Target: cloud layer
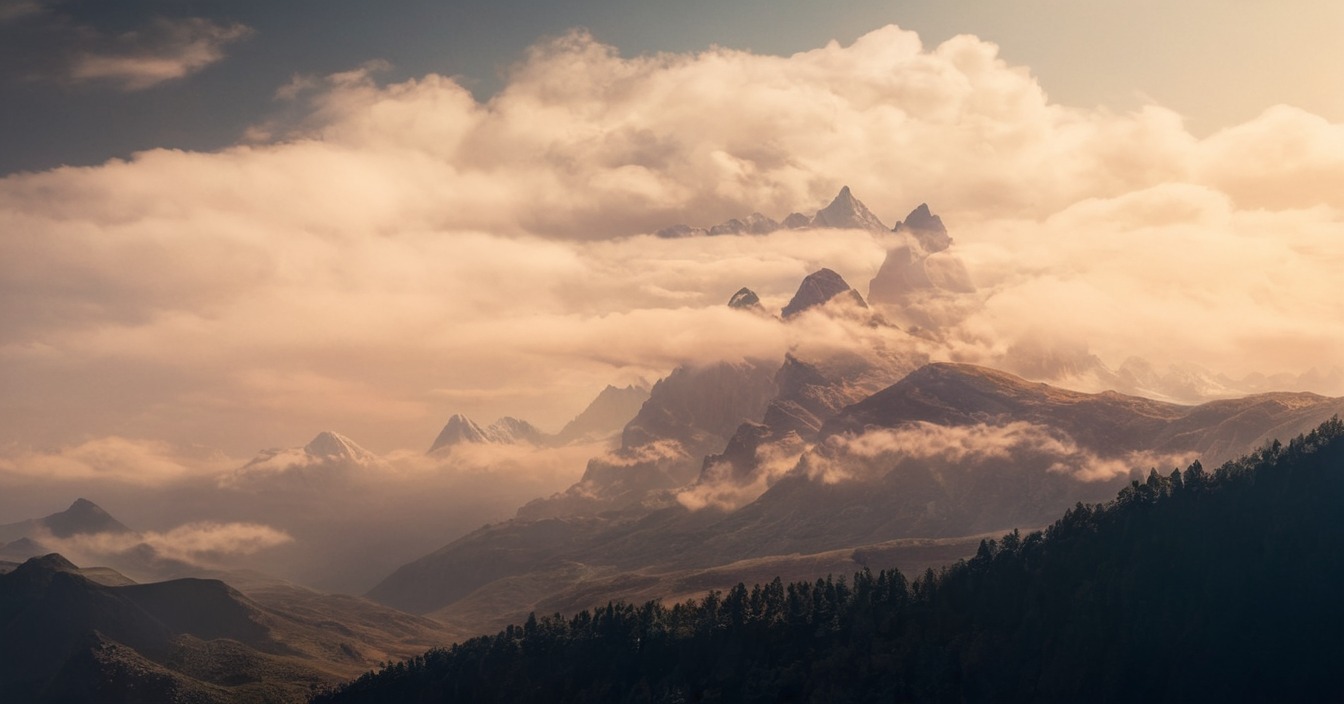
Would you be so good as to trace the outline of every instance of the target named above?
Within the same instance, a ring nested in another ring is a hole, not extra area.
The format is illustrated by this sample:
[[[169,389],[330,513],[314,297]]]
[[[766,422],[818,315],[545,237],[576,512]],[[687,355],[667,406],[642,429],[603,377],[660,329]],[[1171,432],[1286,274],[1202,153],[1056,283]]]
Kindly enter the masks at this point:
[[[981,293],[973,313],[926,345],[935,357],[992,362],[1024,339],[1058,340],[1117,364],[1132,353],[1160,363],[1194,362],[1228,374],[1300,372],[1344,358],[1344,304],[1332,288],[1344,264],[1344,127],[1284,105],[1202,140],[1185,131],[1180,116],[1156,106],[1121,115],[1054,104],[1027,69],[1005,64],[993,44],[966,35],[926,48],[913,33],[888,26],[856,40],[782,58],[726,49],[628,57],[580,32],[538,44],[514,67],[504,91],[485,103],[442,75],[383,86],[374,64],[328,77],[300,77],[279,91],[281,117],[259,118],[250,143],[211,154],[155,150],[93,168],[64,168],[0,179],[0,365],[0,439],[14,444],[7,472],[77,474],[95,448],[126,438],[219,446],[236,459],[334,427],[380,452],[425,446],[452,411],[487,418],[513,414],[556,429],[604,384],[657,377],[678,363],[747,356],[776,357],[803,338],[833,345],[835,326],[782,326],[723,309],[731,293],[746,284],[777,310],[806,273],[828,265],[864,293],[888,242],[862,232],[783,232],[766,236],[664,241],[644,234],[674,222],[709,224],[758,210],[773,217],[820,208],[845,183],[888,223],[924,200],[943,216]],[[199,26],[169,33],[171,65],[105,64],[94,72],[133,86],[206,64],[241,29]],[[80,466],[21,460],[34,447],[82,448]],[[142,482],[179,470],[153,463],[140,470],[106,468]]]

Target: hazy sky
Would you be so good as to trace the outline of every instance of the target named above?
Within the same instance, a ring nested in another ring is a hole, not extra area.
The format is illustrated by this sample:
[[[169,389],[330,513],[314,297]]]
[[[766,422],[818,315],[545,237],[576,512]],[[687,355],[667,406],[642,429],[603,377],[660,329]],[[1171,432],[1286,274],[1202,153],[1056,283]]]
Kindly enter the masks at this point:
[[[1327,371],[1344,360],[1344,310],[1336,281],[1344,266],[1344,106],[1341,101],[1341,3],[1248,1],[742,2],[419,3],[291,2],[52,2],[0,1],[0,171],[0,210],[0,479],[153,478],[189,473],[195,456],[244,461],[260,447],[301,445],[320,429],[337,429],[376,451],[423,450],[454,411],[488,422],[507,412],[556,429],[606,384],[656,378],[678,364],[751,355],[778,357],[804,337],[861,344],[863,331],[743,319],[722,306],[744,284],[777,310],[807,273],[827,265],[864,293],[889,243],[859,231],[668,241],[642,235],[678,221],[706,225],[759,210],[773,217],[820,208],[846,183],[889,225],[924,200],[947,222],[980,296],[930,354],[992,364],[1025,340],[1094,353],[1113,366],[1136,354],[1161,365],[1191,363],[1231,375]]]
[[[1333,120],[1344,119],[1344,91],[1337,89],[1344,70],[1344,4],[1329,0],[863,0],[821,3],[802,0],[580,0],[560,3],[541,0],[398,1],[373,4],[351,0],[228,1],[174,0],[0,0],[0,173],[66,164],[90,164],[155,146],[210,150],[237,142],[253,123],[286,111],[274,95],[296,75],[328,75],[380,59],[390,66],[379,78],[394,81],[430,73],[455,76],[480,99],[498,91],[509,68],[536,39],[582,26],[626,56],[661,51],[696,51],[717,45],[779,56],[818,47],[833,39],[846,44],[876,27],[892,23],[918,32],[930,46],[963,32],[997,43],[1008,63],[1029,66],[1053,101],[1084,108],[1103,106],[1123,112],[1151,102],[1180,112],[1197,135],[1249,119],[1271,104],[1288,103]]]

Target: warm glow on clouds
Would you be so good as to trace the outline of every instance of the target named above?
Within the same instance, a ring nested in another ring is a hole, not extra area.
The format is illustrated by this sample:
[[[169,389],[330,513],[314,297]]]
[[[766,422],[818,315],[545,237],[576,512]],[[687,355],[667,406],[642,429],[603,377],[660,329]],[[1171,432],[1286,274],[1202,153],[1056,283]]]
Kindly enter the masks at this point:
[[[484,104],[446,76],[379,85],[376,64],[324,78],[300,76],[279,92],[298,119],[258,119],[250,143],[214,153],[155,150],[95,167],[63,168],[0,179],[0,362],[4,367],[1,440],[18,444],[3,466],[7,474],[108,477],[151,483],[178,471],[170,458],[131,471],[115,460],[120,437],[213,445],[244,459],[263,446],[294,445],[321,428],[336,428],[375,450],[423,449],[453,411],[488,420],[509,413],[555,430],[606,384],[658,378],[678,363],[782,355],[789,347],[889,333],[820,320],[785,326],[723,308],[737,287],[750,286],[777,312],[805,274],[827,265],[864,294],[889,241],[863,232],[801,231],[668,241],[646,234],[679,221],[704,226],[759,210],[772,217],[821,208],[845,183],[890,225],[923,200],[943,217],[979,290],[956,325],[927,340],[892,339],[938,357],[992,362],[1024,337],[1060,338],[1115,364],[1134,353],[1159,363],[1191,362],[1230,374],[1326,371],[1344,357],[1344,305],[1333,291],[1344,262],[1344,126],[1283,105],[1202,140],[1187,132],[1179,115],[1154,105],[1125,115],[1053,104],[1029,72],[1000,60],[995,45],[964,35],[927,49],[913,33],[889,26],[856,40],[782,58],[726,49],[627,57],[579,32],[537,45],[515,69],[503,91]],[[186,43],[182,60],[198,67],[215,45]],[[58,455],[32,454],[28,446],[74,447]]]
[[[106,80],[114,82],[129,90],[140,90],[194,73],[224,58],[224,46],[247,36],[250,32],[248,27],[238,24],[223,24],[200,18],[187,18],[179,20],[160,19],[147,27],[115,37],[105,49],[83,51],[73,59],[68,76],[75,81]]]

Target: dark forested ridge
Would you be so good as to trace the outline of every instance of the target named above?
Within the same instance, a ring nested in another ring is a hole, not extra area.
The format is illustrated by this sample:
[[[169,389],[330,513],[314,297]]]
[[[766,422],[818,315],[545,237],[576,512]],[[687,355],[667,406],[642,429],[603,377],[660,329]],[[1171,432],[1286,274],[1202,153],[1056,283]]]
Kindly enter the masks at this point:
[[[1208,473],[1198,464],[1128,486],[1108,505],[1077,506],[1044,532],[984,542],[975,558],[912,580],[893,570],[799,583],[743,586],[675,606],[614,604],[567,618],[549,616],[383,668],[316,698],[314,702],[570,701],[599,702],[984,700],[1149,701],[1159,700],[1344,701],[1344,423],[1337,418],[1285,445],[1277,443]]]

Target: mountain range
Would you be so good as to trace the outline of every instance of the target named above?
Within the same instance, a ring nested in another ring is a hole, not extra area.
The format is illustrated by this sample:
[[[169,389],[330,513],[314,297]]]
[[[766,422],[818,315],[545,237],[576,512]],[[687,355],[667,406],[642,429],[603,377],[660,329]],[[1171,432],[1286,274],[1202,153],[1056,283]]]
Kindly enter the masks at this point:
[[[649,395],[648,386],[631,384],[624,387],[606,386],[581,413],[565,425],[557,434],[547,434],[524,420],[505,416],[484,428],[461,413],[451,416],[429,449],[431,455],[460,444],[526,444],[543,447],[608,439],[620,432],[625,425],[638,411]]]
[[[509,415],[485,426],[454,412],[425,451],[380,456],[335,431],[321,431],[303,446],[269,449],[219,478],[210,489],[261,516],[285,520],[271,563],[359,586],[367,599],[319,592],[262,574],[171,558],[86,498],[50,516],[0,526],[0,690],[31,701],[292,701],[389,657],[406,657],[456,638],[508,628],[535,613],[577,614],[614,600],[674,602],[749,581],[806,580],[874,568],[921,574],[992,550],[988,538],[1047,525],[1068,510],[1172,483],[1172,468],[1198,473],[1344,415],[1344,399],[1297,392],[1246,393],[1274,387],[1275,379],[1232,380],[1189,367],[1161,369],[1135,357],[1112,369],[1089,351],[1023,340],[1003,348],[992,366],[932,359],[942,328],[985,302],[942,219],[922,203],[890,229],[846,188],[812,216],[793,213],[779,223],[758,213],[708,228],[674,226],[660,236],[764,235],[780,228],[868,230],[888,251],[864,295],[835,270],[822,266],[807,274],[782,309],[768,310],[747,282],[727,300],[724,315],[754,326],[773,326],[789,344],[780,357],[717,354],[718,361],[680,364],[653,384],[609,385],[556,434]],[[527,473],[548,460],[571,468],[533,494],[489,494],[514,512],[452,504],[457,487],[499,484],[507,472]],[[414,514],[405,497],[432,493],[445,499]],[[116,546],[99,554],[71,552],[91,544]],[[414,480],[393,490],[383,486],[393,475]],[[834,330],[835,341],[802,331]]]
[[[522,510],[514,521],[485,527],[399,569],[368,594],[376,600],[472,628],[492,628],[558,604],[582,608],[616,597],[644,596],[654,587],[676,593],[692,583],[706,589],[733,579],[726,565],[768,564],[780,574],[845,557],[853,568],[878,555],[906,569],[929,565],[930,546],[973,548],[982,533],[1036,526],[1079,502],[1101,501],[1136,477],[1198,459],[1218,463],[1277,437],[1289,437],[1344,411],[1344,400],[1289,392],[1185,406],[1114,393],[1085,394],[1034,383],[992,369],[956,364],[927,364],[889,386],[828,413],[822,389],[843,396],[844,387],[829,387],[797,360],[789,360],[776,377],[790,379],[791,397],[813,398],[811,423],[777,409],[768,422],[742,423],[721,452],[704,460],[700,474],[681,486],[645,480],[648,466],[606,464],[609,474],[590,473],[570,495],[590,497],[622,492],[620,503],[565,502],[563,511]],[[743,503],[695,504],[678,498],[728,493],[740,487],[755,487]],[[717,367],[716,389],[730,370],[742,380],[757,378],[760,368]],[[762,460],[781,457],[794,462],[774,476]],[[639,425],[631,431],[642,443],[659,442],[649,429]],[[667,382],[694,378],[687,370]],[[794,400],[777,398],[775,410]]]
[[[582,479],[566,491],[522,506],[513,520],[481,528],[395,571],[368,593],[375,600],[474,630],[490,630],[537,611],[584,608],[611,598],[642,598],[731,585],[732,574],[750,573],[805,577],[823,565],[829,569],[878,559],[916,570],[967,554],[986,532],[1039,526],[1078,502],[1100,501],[1151,469],[1176,467],[1196,459],[1217,464],[1278,437],[1290,437],[1344,411],[1344,400],[1299,393],[1270,393],[1191,405],[1114,392],[1085,393],[1030,381],[1004,371],[964,364],[933,364],[917,351],[882,348],[862,351],[794,350],[779,364],[757,359],[678,368],[654,386],[645,404],[622,432],[620,448],[591,460]],[[899,236],[869,289],[882,312],[869,312],[865,298],[833,270],[821,269],[807,276],[778,318],[786,325],[806,312],[845,317],[862,311],[866,326],[911,326],[909,312],[921,301],[973,293],[942,220],[922,203],[891,231]],[[887,230],[846,188],[809,223]],[[746,286],[728,301],[729,308],[760,315],[760,299]]]
[[[1208,473],[1199,463],[1131,482],[1106,504],[1075,506],[1043,531],[1013,532],[980,541],[974,556],[938,570],[861,569],[802,581],[747,581],[685,601],[617,601],[563,615],[534,615],[494,632],[363,676],[315,699],[315,704],[403,701],[531,702],[548,701],[1337,701],[1342,693],[1337,667],[1344,652],[1344,606],[1336,593],[1344,572],[1344,535],[1339,518],[1344,489],[1344,424],[1337,418],[1284,444],[1275,443]]]

